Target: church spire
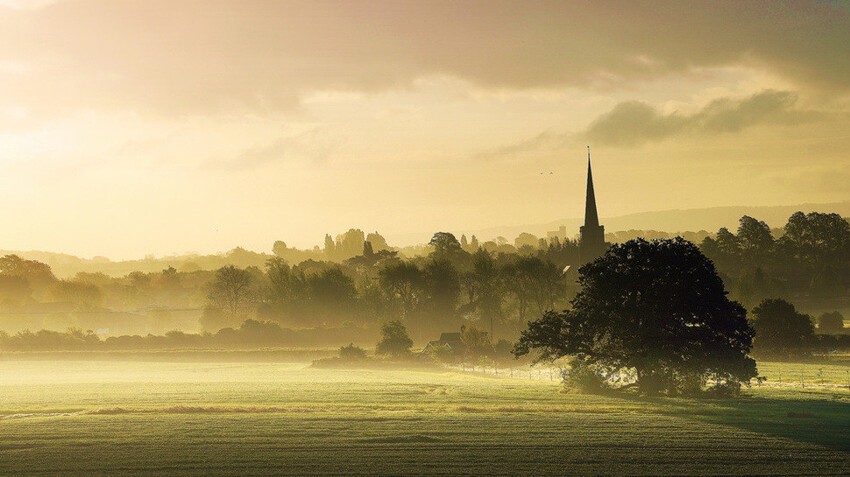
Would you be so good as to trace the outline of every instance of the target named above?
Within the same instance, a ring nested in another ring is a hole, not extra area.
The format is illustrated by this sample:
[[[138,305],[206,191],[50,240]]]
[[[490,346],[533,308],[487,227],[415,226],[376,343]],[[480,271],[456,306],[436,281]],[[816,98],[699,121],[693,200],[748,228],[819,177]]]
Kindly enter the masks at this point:
[[[587,176],[586,201],[585,216],[585,221],[584,225],[587,226],[595,227],[599,226],[599,221],[598,217],[593,184],[590,153],[590,146],[587,146],[588,153]]]

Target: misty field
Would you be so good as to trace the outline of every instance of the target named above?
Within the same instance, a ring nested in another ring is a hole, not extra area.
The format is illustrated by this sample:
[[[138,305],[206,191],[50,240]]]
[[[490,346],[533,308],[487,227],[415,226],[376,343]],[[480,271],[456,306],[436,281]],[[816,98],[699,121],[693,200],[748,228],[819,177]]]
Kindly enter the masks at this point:
[[[179,473],[203,475],[304,474],[554,475],[575,474],[694,474],[847,475],[850,471],[850,392],[846,387],[846,366],[829,366],[824,378],[828,386],[792,387],[790,383],[797,366],[813,380],[822,366],[766,364],[765,369],[787,368],[788,386],[755,386],[742,398],[730,400],[695,400],[660,398],[606,397],[565,393],[550,379],[509,378],[457,372],[336,370],[309,369],[307,364],[0,360],[0,474],[43,475],[93,473],[114,475]]]

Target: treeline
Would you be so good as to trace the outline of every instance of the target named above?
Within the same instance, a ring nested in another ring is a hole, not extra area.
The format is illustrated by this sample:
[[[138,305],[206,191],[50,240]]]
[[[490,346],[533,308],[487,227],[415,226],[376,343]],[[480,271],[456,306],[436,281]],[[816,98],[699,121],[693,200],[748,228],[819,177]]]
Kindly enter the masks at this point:
[[[9,331],[28,329],[64,329],[74,327],[105,335],[126,334],[160,334],[172,329],[195,330],[200,322],[203,331],[214,333],[222,328],[237,327],[248,318],[277,322],[288,328],[338,327],[349,321],[365,329],[393,319],[402,319],[417,340],[432,338],[434,333],[458,330],[462,323],[477,322],[490,333],[514,337],[530,318],[550,308],[564,306],[572,290],[563,268],[578,261],[577,242],[535,239],[536,246],[525,244],[518,249],[506,243],[459,239],[448,233],[437,233],[428,245],[429,254],[408,259],[387,247],[382,238],[367,234],[364,238],[378,241],[377,249],[370,240],[359,243],[360,253],[340,262],[308,259],[294,264],[280,256],[267,258],[261,266],[224,266],[215,271],[181,271],[172,267],[156,272],[134,271],[119,278],[100,273],[79,273],[71,279],[58,279],[47,264],[10,255],[0,258],[0,328]],[[335,254],[350,254],[352,240],[361,238],[356,230],[338,242],[328,239],[328,250]],[[280,244],[276,252],[284,255]]]
[[[65,329],[73,327],[103,335],[162,335],[170,329],[215,333],[224,328],[238,329],[245,320],[271,321],[289,329],[354,327],[372,331],[387,321],[401,320],[416,341],[426,341],[445,331],[456,331],[464,324],[473,324],[489,333],[493,339],[515,339],[528,322],[551,309],[565,309],[577,289],[578,242],[521,233],[511,244],[504,238],[484,242],[444,232],[436,233],[419,255],[410,257],[389,246],[381,235],[353,229],[334,238],[327,235],[324,248],[315,247],[309,259],[278,241],[271,256],[243,250],[233,253],[250,266],[223,265],[216,270],[183,270],[172,267],[153,272],[133,271],[117,278],[100,272],[82,272],[69,279],[58,279],[47,264],[10,254],[0,258],[0,328],[10,332],[26,329]],[[806,310],[829,311],[816,319],[819,333],[843,333],[843,316],[832,311],[850,308],[850,224],[837,214],[794,213],[783,228],[772,230],[763,222],[745,215],[735,233],[723,228],[716,235],[703,238],[699,247],[715,264],[731,296],[750,308],[768,298],[782,298]],[[322,345],[340,345],[339,341],[329,340]]]
[[[360,342],[373,342],[378,334],[374,330],[369,330],[349,324],[334,328],[287,329],[274,322],[262,322],[248,319],[237,328],[224,328],[214,333],[186,333],[179,331],[171,331],[162,335],[124,335],[103,339],[90,330],[70,329],[64,332],[45,330],[34,332],[27,330],[12,334],[0,331],[0,351],[114,351],[127,350],[212,349],[243,349],[301,347],[323,347],[330,343],[338,343],[353,340]]]
[[[628,230],[606,233],[605,238],[606,242],[613,243],[623,243],[630,240],[641,238],[648,240],[663,239],[670,239],[679,236],[691,242],[698,244],[711,235],[708,231],[702,230],[695,232],[688,231],[675,233],[655,230],[641,230],[632,229]]]
[[[459,240],[450,233],[441,232],[434,235],[428,246],[433,251],[427,256],[404,260],[388,248],[376,251],[369,240],[361,244],[361,254],[340,263],[308,260],[293,266],[278,257],[269,260],[263,269],[224,267],[217,271],[209,287],[208,301],[202,318],[203,328],[211,330],[232,325],[252,316],[265,320],[275,320],[287,326],[332,326],[349,321],[367,327],[398,319],[406,325],[416,340],[428,339],[443,331],[457,331],[463,323],[477,323],[492,335],[515,337],[528,320],[548,309],[565,306],[571,290],[563,264],[578,254],[575,242],[548,242],[545,248],[528,248],[522,253],[491,252],[473,241]]]
[[[714,237],[707,237],[700,244],[701,249],[715,264],[732,296],[749,308],[766,298],[782,297],[794,302],[804,299],[824,301],[828,299],[847,300],[850,283],[850,222],[836,214],[798,212],[793,214],[783,228],[774,231],[764,222],[748,216],[741,217],[736,233],[722,227]]]

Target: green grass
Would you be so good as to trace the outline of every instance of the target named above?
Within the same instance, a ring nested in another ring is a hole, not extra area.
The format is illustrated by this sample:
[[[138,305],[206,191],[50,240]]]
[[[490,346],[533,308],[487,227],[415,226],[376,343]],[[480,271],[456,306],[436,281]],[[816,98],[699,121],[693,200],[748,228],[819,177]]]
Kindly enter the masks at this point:
[[[770,362],[757,364],[760,375],[767,377],[769,383],[776,385],[800,387],[801,382],[807,386],[824,384],[833,387],[842,387],[846,389],[850,384],[850,362],[845,361],[839,364],[817,363],[786,363]]]
[[[598,396],[564,393],[552,381],[502,378],[452,372],[308,369],[305,364],[267,363],[218,363],[4,361],[0,363],[0,475],[110,474],[115,475],[150,474],[238,475],[277,474],[373,475],[378,474],[479,475],[651,474],[846,475],[850,472],[850,391],[834,387],[753,387],[744,398],[729,400],[700,400]],[[777,365],[766,363],[759,368],[773,382],[770,369]],[[802,365],[815,376],[819,365]],[[830,374],[840,377],[843,367]]]

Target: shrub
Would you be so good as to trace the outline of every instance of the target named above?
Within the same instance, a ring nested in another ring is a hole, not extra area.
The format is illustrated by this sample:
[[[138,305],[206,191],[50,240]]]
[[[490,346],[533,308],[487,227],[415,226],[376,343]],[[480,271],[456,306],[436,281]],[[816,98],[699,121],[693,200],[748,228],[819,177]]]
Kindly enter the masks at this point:
[[[593,364],[589,364],[583,360],[577,359],[573,359],[570,370],[564,374],[564,379],[563,383],[566,388],[575,389],[582,392],[597,393],[610,389],[602,369],[598,366]]]
[[[355,361],[364,360],[367,358],[366,351],[363,349],[350,343],[350,344],[346,346],[342,346],[339,351],[339,359],[347,361]]]
[[[428,350],[428,354],[435,362],[445,364],[450,364],[456,361],[457,357],[456,354],[452,348],[444,344],[432,345]]]

